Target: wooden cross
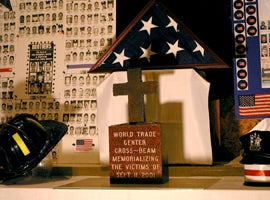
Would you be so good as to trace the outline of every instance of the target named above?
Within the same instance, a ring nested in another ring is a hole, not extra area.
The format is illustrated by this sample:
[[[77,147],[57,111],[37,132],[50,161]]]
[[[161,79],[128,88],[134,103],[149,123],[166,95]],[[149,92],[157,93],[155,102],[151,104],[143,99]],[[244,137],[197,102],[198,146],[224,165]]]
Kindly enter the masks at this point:
[[[113,94],[114,96],[123,95],[128,95],[128,103],[129,119],[129,123],[132,123],[145,122],[145,113],[144,98],[144,94],[151,93],[155,93],[157,90],[157,82],[155,81],[142,82],[142,75],[141,70],[142,69],[138,68],[127,69],[127,74],[128,82],[126,83],[114,84],[113,87]]]

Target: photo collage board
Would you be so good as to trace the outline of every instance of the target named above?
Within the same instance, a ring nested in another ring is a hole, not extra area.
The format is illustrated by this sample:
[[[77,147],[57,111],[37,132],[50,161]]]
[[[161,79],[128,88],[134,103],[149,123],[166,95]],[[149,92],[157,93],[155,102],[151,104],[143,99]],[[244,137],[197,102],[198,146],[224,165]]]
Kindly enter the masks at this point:
[[[259,20],[260,28],[259,26],[260,32],[260,40],[261,58],[262,80],[262,88],[270,88],[270,14],[269,12],[270,8],[269,4],[270,2],[269,0],[267,1],[263,0],[260,5],[259,3],[258,9],[260,10],[259,15],[260,16]]]
[[[234,70],[234,86],[235,108],[236,119],[246,119],[270,117],[270,37],[270,0],[232,0],[232,25],[235,42],[235,56],[233,60]]]
[[[68,132],[50,154],[53,158],[55,164],[99,163],[99,147],[97,123],[97,102],[96,89],[110,74],[102,73],[88,73],[89,69],[115,40],[116,30],[116,0],[39,0],[35,1],[27,0],[10,1],[14,10],[10,11],[1,4],[0,9],[0,96],[1,110],[0,115],[1,123],[4,123],[18,114],[27,113],[34,115],[39,120],[56,120],[68,124]]]

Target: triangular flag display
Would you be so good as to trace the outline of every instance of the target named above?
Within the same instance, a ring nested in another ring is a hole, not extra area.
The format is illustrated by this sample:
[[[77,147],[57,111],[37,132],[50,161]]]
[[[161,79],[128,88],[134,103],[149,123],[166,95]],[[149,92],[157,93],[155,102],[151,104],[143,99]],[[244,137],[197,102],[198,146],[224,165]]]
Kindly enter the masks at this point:
[[[10,0],[0,0],[0,3],[10,10],[12,10],[12,6],[11,5]]]
[[[182,23],[178,20],[158,1],[152,0],[145,7],[124,31],[119,36],[113,44],[91,68],[90,71],[121,71],[133,67],[140,67],[143,69],[176,68],[188,68],[188,67],[200,69],[217,68],[228,68],[228,66],[212,51],[204,44]]]

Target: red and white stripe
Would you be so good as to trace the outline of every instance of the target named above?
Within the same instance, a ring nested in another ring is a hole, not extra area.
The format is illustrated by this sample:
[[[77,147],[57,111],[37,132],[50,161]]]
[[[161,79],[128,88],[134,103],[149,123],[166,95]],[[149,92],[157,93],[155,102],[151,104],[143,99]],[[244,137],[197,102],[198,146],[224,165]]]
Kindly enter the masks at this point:
[[[269,182],[270,184],[270,165],[262,164],[246,164],[244,165],[245,177],[245,181],[250,182]]]

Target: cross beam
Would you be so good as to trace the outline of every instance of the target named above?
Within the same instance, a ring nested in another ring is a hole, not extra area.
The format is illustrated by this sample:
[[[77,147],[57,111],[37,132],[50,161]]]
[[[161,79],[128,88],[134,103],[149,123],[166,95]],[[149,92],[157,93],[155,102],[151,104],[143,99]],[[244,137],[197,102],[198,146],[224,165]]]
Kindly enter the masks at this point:
[[[142,75],[141,70],[142,69],[138,68],[127,69],[127,74],[128,82],[126,83],[114,84],[113,87],[113,94],[114,96],[123,95],[128,95],[128,103],[129,119],[129,123],[133,123],[144,122],[146,121],[145,113],[144,98],[144,94],[153,93],[157,92],[157,82],[155,81],[142,82]]]

